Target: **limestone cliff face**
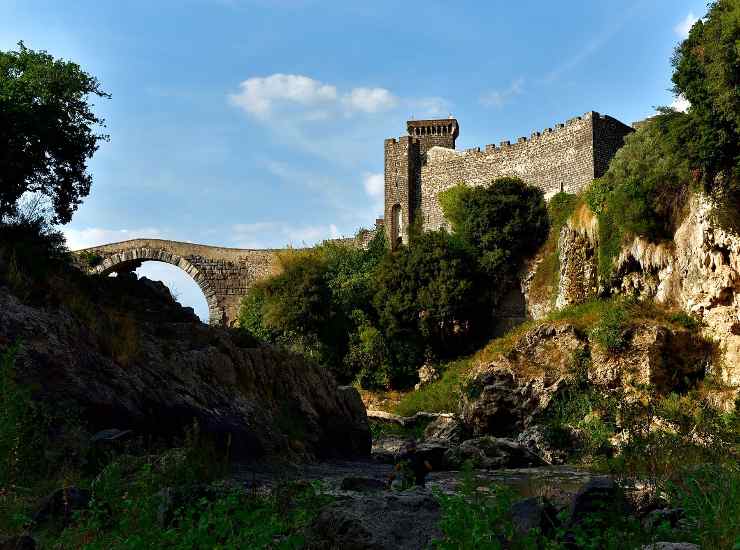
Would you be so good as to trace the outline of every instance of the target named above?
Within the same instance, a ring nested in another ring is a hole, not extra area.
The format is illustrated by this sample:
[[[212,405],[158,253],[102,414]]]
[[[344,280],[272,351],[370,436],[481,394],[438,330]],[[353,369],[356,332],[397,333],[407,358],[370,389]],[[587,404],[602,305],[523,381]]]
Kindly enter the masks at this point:
[[[558,246],[560,268],[558,291],[554,307],[559,308],[572,304],[580,303],[589,297],[595,296],[598,290],[597,242],[598,226],[597,218],[585,205],[581,205],[561,231]]]
[[[711,205],[701,196],[692,198],[688,214],[677,230],[672,242],[655,244],[638,237],[623,248],[616,262],[617,284],[607,292],[631,294],[663,304],[678,307],[697,316],[704,322],[704,335],[717,342],[721,352],[720,360],[711,365],[716,375],[727,384],[740,387],[740,235],[730,233],[717,225],[713,219]],[[582,213],[577,213],[562,230],[559,243],[560,265],[560,282],[556,299],[556,307],[582,302],[597,295],[599,282],[596,273],[597,232],[593,215],[590,220]]]

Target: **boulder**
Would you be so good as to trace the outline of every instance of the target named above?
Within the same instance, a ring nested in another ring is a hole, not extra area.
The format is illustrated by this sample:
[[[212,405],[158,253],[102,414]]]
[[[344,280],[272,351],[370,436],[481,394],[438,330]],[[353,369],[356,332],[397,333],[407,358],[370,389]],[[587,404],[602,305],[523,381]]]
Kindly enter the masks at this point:
[[[440,376],[438,371],[431,365],[426,364],[418,369],[418,373],[419,382],[415,385],[414,389],[417,391],[423,387],[437,380]]]
[[[339,457],[368,457],[372,442],[364,406],[355,388],[338,386],[330,372],[291,353],[257,345],[238,331],[211,327],[191,319],[173,304],[162,304],[159,294],[152,295],[136,281],[111,280],[90,281],[90,316],[108,318],[94,302],[109,299],[105,293],[132,292],[129,304],[138,304],[136,293],[144,293],[143,304],[131,305],[131,330],[125,333],[92,331],[78,314],[54,304],[26,305],[4,288],[0,288],[0,341],[23,342],[15,363],[18,381],[36,389],[35,397],[50,403],[68,402],[77,407],[91,432],[115,427],[161,437],[180,436],[196,419],[203,434],[229,450],[232,457],[254,460],[271,457],[290,460]]]
[[[424,432],[424,440],[440,440],[447,441],[452,444],[456,444],[463,440],[467,434],[465,428],[458,417],[454,416],[447,416],[443,417],[439,417],[428,424]]]
[[[556,447],[552,444],[547,435],[545,428],[540,425],[531,425],[517,435],[516,442],[526,448],[533,454],[539,457],[548,464],[553,465],[564,464],[568,454],[563,450]]]
[[[511,508],[511,516],[513,525],[516,533],[521,536],[524,536],[534,529],[538,529],[540,533],[547,535],[553,532],[558,524],[557,511],[553,505],[544,497],[530,497],[514,503]]]
[[[467,440],[455,447],[451,447],[445,455],[447,466],[459,468],[467,461],[471,461],[474,467],[486,469],[515,468],[525,468],[546,465],[543,460],[521,445],[510,439],[486,436]]]
[[[569,523],[571,526],[581,524],[588,516],[609,511],[614,511],[623,508],[622,501],[622,496],[616,484],[611,478],[605,477],[599,477],[590,481],[578,491],[574,497],[570,507]]]
[[[342,499],[324,508],[307,530],[305,548],[312,550],[394,550],[399,549],[418,550],[430,548],[431,541],[442,536],[437,524],[440,518],[440,508],[437,501],[427,489],[415,488],[410,490],[374,495],[365,495],[361,498]]]
[[[545,323],[523,334],[511,350],[492,361],[475,367],[464,384],[460,405],[462,423],[475,435],[513,436],[525,429],[546,409],[554,397],[573,375],[573,363],[575,354],[584,352],[586,339],[579,334],[574,326],[567,324]]]

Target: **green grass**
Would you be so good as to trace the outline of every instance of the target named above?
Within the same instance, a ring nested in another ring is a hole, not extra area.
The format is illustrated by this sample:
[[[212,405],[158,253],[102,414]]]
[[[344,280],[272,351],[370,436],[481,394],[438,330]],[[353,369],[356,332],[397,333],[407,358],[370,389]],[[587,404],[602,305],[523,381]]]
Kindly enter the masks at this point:
[[[473,365],[469,356],[446,364],[441,367],[442,371],[440,379],[425,386],[416,391],[405,394],[396,406],[394,412],[402,416],[410,416],[420,411],[435,412],[457,412],[460,389],[465,378]]]

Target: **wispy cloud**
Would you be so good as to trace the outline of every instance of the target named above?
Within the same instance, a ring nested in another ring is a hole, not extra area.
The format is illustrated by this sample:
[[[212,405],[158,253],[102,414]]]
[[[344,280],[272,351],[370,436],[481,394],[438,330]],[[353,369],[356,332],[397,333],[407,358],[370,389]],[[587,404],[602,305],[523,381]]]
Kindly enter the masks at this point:
[[[493,90],[484,94],[480,99],[481,104],[490,107],[500,107],[509,102],[514,97],[522,93],[524,82],[524,78],[517,78],[506,88],[502,90]]]
[[[694,13],[690,11],[685,18],[676,24],[673,29],[676,35],[678,35],[682,40],[688,37],[690,29],[698,20]]]
[[[616,20],[609,26],[593,37],[573,56],[557,66],[545,75],[544,82],[549,83],[555,81],[565,73],[573,69],[599,50],[615,36],[619,33],[628,21],[634,16],[641,4],[640,2],[636,2],[629,8],[625,10],[622,17]]]
[[[65,226],[63,232],[67,241],[67,245],[70,250],[78,250],[95,246],[139,238],[163,238],[163,232],[159,229],[154,227],[133,229],[113,229],[94,227],[79,229],[73,229]]]
[[[372,207],[375,212],[382,213],[384,209],[384,173],[365,173],[363,179],[363,186],[366,193],[372,202]]]

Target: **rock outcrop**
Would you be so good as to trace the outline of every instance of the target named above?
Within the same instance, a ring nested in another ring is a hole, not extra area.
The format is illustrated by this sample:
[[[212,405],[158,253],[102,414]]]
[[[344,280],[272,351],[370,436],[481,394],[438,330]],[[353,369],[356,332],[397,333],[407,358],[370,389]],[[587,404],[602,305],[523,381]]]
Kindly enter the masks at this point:
[[[586,347],[586,339],[578,334],[574,326],[567,324],[545,323],[525,333],[508,353],[504,354],[490,362],[477,365],[470,374],[463,389],[461,399],[461,417],[465,425],[476,435],[514,436],[529,426],[535,418],[545,410],[553,397],[571,374],[574,354]]]
[[[686,217],[676,231],[672,242],[652,243],[643,238],[637,237],[623,248],[615,263],[616,284],[613,288],[602,288],[603,292],[633,295],[669,306],[676,306],[702,320],[704,335],[717,342],[721,352],[712,367],[717,378],[729,386],[740,386],[740,236],[720,227],[715,220],[710,202],[702,196],[696,196],[691,199]],[[595,216],[587,215],[579,210],[562,230],[559,243],[560,267],[560,282],[556,299],[557,307],[583,302],[597,295],[599,284],[604,287],[605,281],[596,281],[596,252],[598,248]]]
[[[366,456],[370,453],[371,440],[365,409],[355,388],[338,387],[331,374],[297,356],[240,340],[237,332],[205,326],[186,312],[162,314],[168,308],[178,310],[178,304],[165,302],[160,295],[136,281],[100,281],[101,285],[127,285],[118,291],[140,295],[126,299],[140,309],[141,318],[128,324],[130,331],[101,335],[101,330],[92,330],[91,321],[104,315],[95,297],[85,296],[91,312],[84,318],[64,305],[27,305],[0,286],[0,343],[21,342],[15,362],[17,378],[35,389],[36,397],[56,406],[77,408],[91,432],[107,428],[132,429],[137,433],[164,436],[179,435],[196,420],[202,433],[209,434],[222,443],[229,443],[232,456],[250,459],[277,457],[284,460],[339,456]]]
[[[572,324],[561,322],[543,323],[523,333],[511,349],[488,362],[480,362],[470,373],[462,389],[460,401],[460,414],[464,427],[477,436],[518,437],[519,442],[549,462],[557,462],[559,457],[545,445],[545,438],[534,429],[558,393],[571,383],[584,376],[595,386],[607,389],[620,388],[638,397],[647,383],[659,394],[683,389],[703,376],[713,351],[710,344],[690,330],[653,320],[644,320],[627,330],[625,349],[617,353],[607,351],[589,335],[580,331]]]

